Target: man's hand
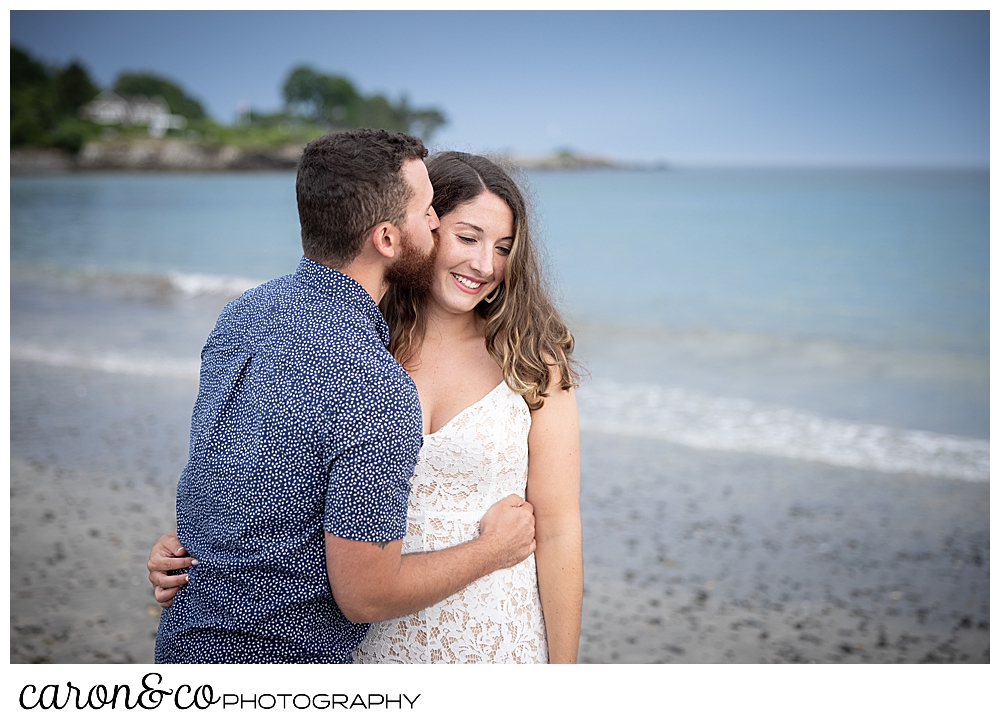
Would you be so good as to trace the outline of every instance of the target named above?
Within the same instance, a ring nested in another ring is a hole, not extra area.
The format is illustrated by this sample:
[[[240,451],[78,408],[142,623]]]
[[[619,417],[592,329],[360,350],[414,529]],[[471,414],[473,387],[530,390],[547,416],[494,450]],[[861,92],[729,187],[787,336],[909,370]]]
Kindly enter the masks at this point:
[[[188,574],[168,575],[169,571],[182,569],[197,565],[198,561],[187,555],[187,551],[180,543],[176,533],[170,533],[161,536],[154,546],[147,562],[147,567],[149,571],[149,580],[153,586],[155,598],[162,608],[170,607],[177,592],[188,580]]]
[[[497,556],[497,568],[509,568],[524,560],[535,550],[533,506],[519,496],[512,494],[491,506],[480,521],[480,537],[491,544]]]
[[[332,593],[343,614],[354,623],[367,623],[407,615],[443,600],[475,580],[501,568],[508,568],[524,560],[535,550],[533,506],[516,495],[510,495],[487,510],[480,523],[480,537],[450,547],[426,552],[401,554],[402,540],[383,542],[368,542],[341,538],[330,533],[325,534],[327,570]]]

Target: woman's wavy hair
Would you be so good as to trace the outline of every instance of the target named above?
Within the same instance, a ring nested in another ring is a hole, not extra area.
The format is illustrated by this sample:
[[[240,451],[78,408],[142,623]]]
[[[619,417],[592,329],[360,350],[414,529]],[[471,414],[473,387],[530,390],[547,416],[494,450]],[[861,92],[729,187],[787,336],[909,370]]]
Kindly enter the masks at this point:
[[[522,395],[531,411],[542,407],[552,375],[550,364],[558,369],[561,389],[568,390],[579,384],[579,373],[571,358],[574,340],[551,300],[543,277],[538,251],[529,229],[529,211],[524,196],[512,177],[516,169],[505,170],[500,164],[485,157],[461,152],[450,151],[436,154],[427,161],[428,174],[434,189],[433,207],[440,218],[485,192],[493,193],[507,204],[514,216],[514,241],[506,262],[505,275],[492,302],[481,301],[474,311],[485,319],[485,340],[488,352],[501,368],[507,385],[516,393]],[[421,312],[427,296],[394,284],[383,297],[380,306],[390,329],[389,351],[406,368],[425,334],[425,320]]]

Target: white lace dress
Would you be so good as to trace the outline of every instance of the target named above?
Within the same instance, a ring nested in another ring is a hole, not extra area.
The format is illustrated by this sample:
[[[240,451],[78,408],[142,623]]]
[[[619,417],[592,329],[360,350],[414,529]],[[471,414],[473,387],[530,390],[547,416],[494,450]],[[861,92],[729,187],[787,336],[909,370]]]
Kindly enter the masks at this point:
[[[426,436],[411,483],[403,553],[438,550],[473,539],[479,534],[479,520],[493,503],[511,494],[525,495],[528,457],[527,441],[531,418],[525,401],[502,383],[485,397],[460,413],[437,432]],[[373,624],[365,640],[353,652],[355,663],[545,663],[549,659],[537,583],[534,555],[512,568],[500,570],[479,579],[438,604],[405,617]]]

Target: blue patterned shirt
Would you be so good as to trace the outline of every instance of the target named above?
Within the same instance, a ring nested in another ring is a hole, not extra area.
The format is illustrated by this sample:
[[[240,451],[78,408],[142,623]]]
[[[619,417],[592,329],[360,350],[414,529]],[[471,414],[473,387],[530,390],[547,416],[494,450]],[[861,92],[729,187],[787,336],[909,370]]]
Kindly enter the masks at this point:
[[[387,351],[388,328],[376,304],[360,285],[344,274],[303,258],[294,274],[262,284],[226,306],[203,350],[200,387],[192,418],[189,460],[177,486],[177,515],[179,540],[199,562],[161,619],[155,650],[157,663],[194,663],[351,662],[350,654],[369,627],[349,622],[334,603],[326,574],[324,530],[343,538],[366,541],[398,540],[404,536],[409,482],[422,441],[421,412],[414,384]]]

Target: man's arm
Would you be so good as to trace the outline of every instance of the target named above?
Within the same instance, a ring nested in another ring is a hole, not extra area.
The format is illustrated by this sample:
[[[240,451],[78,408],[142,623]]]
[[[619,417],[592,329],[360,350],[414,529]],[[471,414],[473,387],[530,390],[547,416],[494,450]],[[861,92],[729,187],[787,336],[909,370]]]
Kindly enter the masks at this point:
[[[438,602],[475,580],[496,570],[513,566],[535,551],[533,507],[513,494],[491,507],[481,521],[479,538],[460,545],[438,551],[401,555],[402,541],[376,542],[353,541],[326,533],[327,572],[335,600],[348,619],[357,622],[370,622],[406,615]],[[169,576],[166,572],[198,564],[186,554],[175,533],[168,533],[159,539],[151,552],[147,566],[156,599],[163,608],[168,608],[182,585],[187,583],[188,575]]]
[[[516,495],[511,495],[492,506],[483,517],[478,538],[456,546],[436,551],[401,555],[402,541],[368,542],[345,539],[326,533],[326,564],[328,577],[335,601],[348,619],[357,623],[380,621],[409,614],[441,601],[475,580],[496,570],[513,566],[525,559],[535,550],[533,507]]]

